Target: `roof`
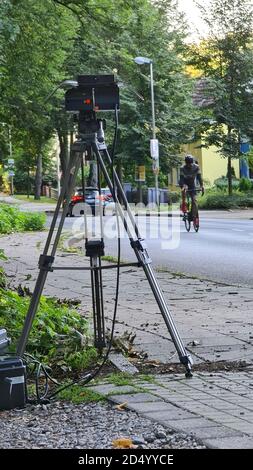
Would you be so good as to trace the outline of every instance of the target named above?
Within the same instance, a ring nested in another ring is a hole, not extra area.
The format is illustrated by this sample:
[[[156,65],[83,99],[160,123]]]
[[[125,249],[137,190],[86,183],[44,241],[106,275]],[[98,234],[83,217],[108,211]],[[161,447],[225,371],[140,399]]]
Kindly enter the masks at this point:
[[[206,78],[201,78],[196,81],[195,86],[195,90],[192,96],[194,105],[200,108],[203,108],[208,107],[214,104],[214,99],[211,95],[211,82]]]

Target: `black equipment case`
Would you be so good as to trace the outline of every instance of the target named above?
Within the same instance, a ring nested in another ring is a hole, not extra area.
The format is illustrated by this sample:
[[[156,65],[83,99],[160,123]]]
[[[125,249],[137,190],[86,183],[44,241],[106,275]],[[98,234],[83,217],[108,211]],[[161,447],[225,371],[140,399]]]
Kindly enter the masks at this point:
[[[18,407],[24,407],[26,403],[26,369],[21,358],[15,356],[11,356],[6,353],[6,355],[0,355],[0,410],[5,410],[12,409]]]

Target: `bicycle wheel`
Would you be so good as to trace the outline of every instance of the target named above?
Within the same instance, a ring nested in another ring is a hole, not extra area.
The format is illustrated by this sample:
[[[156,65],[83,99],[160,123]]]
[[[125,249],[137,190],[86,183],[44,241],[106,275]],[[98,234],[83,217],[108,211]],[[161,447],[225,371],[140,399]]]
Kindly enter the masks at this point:
[[[197,213],[197,217],[196,215],[193,219],[193,225],[195,232],[198,232],[199,230],[199,216]]]
[[[194,222],[193,223],[194,229],[196,233],[199,231],[199,224]]]
[[[195,232],[198,232],[199,230],[199,216],[198,207],[196,202],[195,200],[193,205],[192,203],[192,217],[193,225]]]
[[[189,214],[185,214],[184,219],[183,218],[185,225],[185,229],[186,227],[187,232],[190,232],[191,226],[191,221],[188,215]]]

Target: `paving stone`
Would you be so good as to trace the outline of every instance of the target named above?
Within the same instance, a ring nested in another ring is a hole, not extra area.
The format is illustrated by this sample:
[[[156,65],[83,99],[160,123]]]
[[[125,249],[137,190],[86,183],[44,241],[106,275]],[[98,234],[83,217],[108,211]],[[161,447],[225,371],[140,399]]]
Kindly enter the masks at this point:
[[[238,437],[232,437],[212,439],[207,439],[203,440],[203,443],[208,447],[215,449],[253,449],[253,438],[249,437],[240,437],[236,436]]]
[[[191,431],[191,435],[192,434],[199,439],[215,438],[228,437],[226,438],[234,437],[232,438],[242,437],[243,433],[239,431],[231,429],[231,428],[220,425],[213,426],[193,428]]]
[[[160,412],[151,412],[144,415],[151,419],[155,421],[159,420],[158,421],[162,424],[167,426],[175,430],[188,433],[192,433],[193,429],[197,430],[201,428],[201,427],[205,428],[209,427],[209,422],[211,427],[216,426],[212,422],[200,417],[193,418],[179,419],[171,419],[168,412],[168,417],[164,412],[163,416]]]
[[[107,395],[109,393],[116,393],[120,394],[127,393],[136,393],[136,390],[131,386],[117,386],[113,384],[105,384],[101,385],[91,386],[90,388],[94,391],[98,393]]]
[[[151,407],[153,402],[157,402],[166,403],[159,397],[157,397],[151,394],[145,393],[141,393],[134,391],[137,393],[131,394],[123,394],[123,393],[119,395],[116,394],[111,397],[113,401],[122,402],[127,402],[130,404],[134,403],[137,404],[141,404],[150,403]],[[119,387],[115,388],[114,387],[114,392],[118,390]]]

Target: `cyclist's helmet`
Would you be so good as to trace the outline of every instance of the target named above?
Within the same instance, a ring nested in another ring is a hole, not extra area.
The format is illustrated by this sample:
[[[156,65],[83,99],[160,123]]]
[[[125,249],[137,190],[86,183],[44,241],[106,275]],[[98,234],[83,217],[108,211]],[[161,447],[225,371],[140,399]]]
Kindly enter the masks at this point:
[[[191,164],[194,163],[194,159],[192,155],[186,155],[185,159],[185,163]]]

